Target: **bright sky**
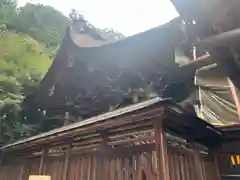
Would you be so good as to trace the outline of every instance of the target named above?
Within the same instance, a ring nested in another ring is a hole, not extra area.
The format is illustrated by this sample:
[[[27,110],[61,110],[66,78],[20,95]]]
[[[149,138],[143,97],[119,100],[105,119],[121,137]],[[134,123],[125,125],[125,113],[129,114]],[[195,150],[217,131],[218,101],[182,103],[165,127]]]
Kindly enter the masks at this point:
[[[26,2],[39,3],[52,6],[57,9],[63,12],[67,17],[71,9],[77,9],[85,18],[88,21],[96,27],[103,28],[112,28],[122,33],[127,36],[135,34],[147,30],[165,23],[169,21],[178,15],[175,9],[169,0],[19,0],[19,5],[24,5]]]

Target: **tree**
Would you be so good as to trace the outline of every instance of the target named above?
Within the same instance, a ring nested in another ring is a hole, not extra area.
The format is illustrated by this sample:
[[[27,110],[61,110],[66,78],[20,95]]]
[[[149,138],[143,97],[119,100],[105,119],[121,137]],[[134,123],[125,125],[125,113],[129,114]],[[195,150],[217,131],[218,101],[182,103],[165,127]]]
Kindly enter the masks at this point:
[[[22,102],[26,96],[32,92],[36,86],[40,81],[47,70],[51,63],[47,56],[43,54],[41,50],[43,48],[35,41],[27,36],[20,35],[10,32],[6,31],[1,34],[0,39],[0,65],[1,69],[0,82],[0,141],[5,142],[10,142],[19,138],[28,136],[34,132],[34,125],[30,125],[29,121],[23,112]]]
[[[21,32],[27,34],[33,38],[34,39],[40,42],[45,44],[49,49],[55,49],[60,43],[64,35],[67,28],[70,25],[71,21],[60,12],[53,8],[49,6],[44,6],[40,4],[34,4],[28,3],[23,7],[21,7],[18,11],[18,15],[10,21],[8,23],[9,26],[18,32]]]

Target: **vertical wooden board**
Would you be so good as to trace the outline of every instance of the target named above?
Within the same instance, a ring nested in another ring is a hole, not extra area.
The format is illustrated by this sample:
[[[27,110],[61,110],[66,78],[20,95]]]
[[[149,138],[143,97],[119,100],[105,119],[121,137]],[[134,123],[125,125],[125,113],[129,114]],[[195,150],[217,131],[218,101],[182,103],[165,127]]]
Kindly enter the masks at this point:
[[[132,179],[135,180],[136,178],[136,168],[135,164],[136,160],[136,155],[133,155],[132,158],[131,169]]]
[[[59,173],[60,163],[59,159],[56,159],[56,163],[55,174],[55,179],[58,180],[59,180]]]
[[[162,121],[158,122],[156,122],[154,128],[154,132],[156,148],[158,161],[158,167],[159,175],[158,180],[160,180],[162,177],[162,180],[170,180],[169,167],[168,163],[167,148],[167,144],[165,135],[162,123]]]
[[[119,170],[120,166],[120,163],[119,158],[116,158],[116,162],[115,160],[116,166],[115,165],[116,170],[115,168],[116,174],[116,179],[119,180],[121,178],[121,174]]]
[[[124,159],[124,165],[125,169],[124,174],[124,179],[127,180],[128,180],[128,159],[126,156]]]
[[[58,180],[59,180],[58,175],[59,177],[59,172],[60,162],[61,161],[57,160],[55,162],[55,172],[54,176],[55,174],[55,179]]]
[[[169,166],[170,178],[172,180],[176,179],[173,177],[175,176],[174,167],[172,153],[168,151]]]
[[[190,173],[191,177],[191,179],[197,179],[197,172],[196,174],[197,167],[195,166],[193,154],[192,156],[191,154],[189,164],[194,170],[193,169]]]
[[[10,167],[6,168],[6,179],[8,180],[9,178],[9,177],[11,170],[10,172],[11,166],[8,166]]]
[[[14,170],[14,174],[12,174],[12,178],[10,179],[15,180],[17,179],[15,178],[20,176],[19,175],[21,170],[20,166],[15,166]]]
[[[107,158],[105,157],[104,167],[105,173],[104,179],[106,180],[110,179],[108,178],[109,176],[109,170],[110,172],[109,167],[109,162]]]
[[[45,162],[43,165],[43,174],[46,174],[47,168],[47,158]]]
[[[184,156],[182,153],[180,156],[180,163],[181,175],[182,179],[185,180],[186,177],[185,176],[184,161]]]
[[[70,168],[70,172],[72,170],[72,178],[73,180],[77,179],[78,167],[78,157],[75,157],[75,156],[71,158],[71,162],[70,163],[73,167],[74,168],[73,171],[71,167]]]
[[[11,177],[14,172],[14,167],[13,165],[10,169],[9,167],[8,176],[8,180],[11,180]]]
[[[116,163],[117,175],[117,179],[120,180],[121,180],[121,169],[120,171],[121,167],[120,164],[120,160],[121,159],[117,158]]]
[[[29,166],[27,164],[26,162],[23,175],[23,180],[27,180],[29,176]]]
[[[50,161],[46,160],[43,167],[44,174],[48,174],[49,166],[49,162]]]
[[[92,156],[89,156],[89,165],[88,172],[88,176],[87,180],[91,180],[92,176],[91,178],[92,171],[93,161]]]
[[[181,175],[180,170],[181,172],[180,165],[179,159],[180,159],[178,154],[176,153],[175,152],[174,158],[176,170],[176,180],[181,180]]]
[[[97,157],[93,156],[93,160],[92,173],[92,180],[96,180],[96,158]]]
[[[189,156],[188,154],[185,158],[184,164],[185,168],[186,178],[186,180],[191,180],[190,177],[190,172],[192,169],[189,165]]]
[[[114,178],[117,180],[119,179],[118,174],[118,160],[116,157],[114,160],[114,170],[115,168],[114,174]]]
[[[110,174],[109,179],[110,177],[110,180],[114,178],[114,170],[115,172],[114,165],[114,160],[113,159],[109,159],[110,168],[111,168]]]
[[[3,180],[7,179],[5,177],[5,167],[1,167],[1,177]]]
[[[124,163],[124,159],[122,156],[120,159],[120,168],[121,180],[124,180],[124,175],[125,177],[124,172],[124,168],[125,170]]]
[[[69,165],[69,161],[71,150],[71,144],[68,144],[68,146],[65,152],[64,161],[63,176],[62,180],[68,180],[68,175]]]
[[[152,163],[153,161],[152,166],[152,172],[155,178],[153,179],[157,179],[157,166],[158,168],[157,162],[157,158],[156,151],[153,151],[152,154]]]
[[[152,168],[151,169],[152,165],[152,153],[150,152],[149,151],[146,155],[146,170],[147,180],[149,180],[153,179]]]
[[[74,158],[73,157],[69,157],[69,163],[68,168],[67,179],[72,179],[72,174],[73,174],[75,169],[74,165],[75,161],[74,163]]]
[[[51,170],[49,175],[51,176],[51,179],[55,180],[55,172],[56,174],[55,169],[55,160],[51,162]]]
[[[77,157],[72,157],[74,158],[74,162],[73,165],[74,163],[74,168],[73,175],[72,176],[73,180],[78,179],[79,167],[79,158]]]
[[[4,167],[0,166],[0,177],[2,177],[2,168]]]
[[[64,159],[62,159],[61,162],[60,171],[59,169],[61,176],[61,180],[63,180],[63,176],[64,164]]]
[[[52,161],[50,159],[48,162],[46,174],[50,175],[51,177],[52,173],[51,175],[52,171]]]
[[[131,171],[132,169],[130,164],[131,158],[132,157],[128,157],[127,160],[126,164],[127,162],[127,177],[128,179],[126,180],[131,180]]]
[[[88,168],[88,161],[87,157],[84,157],[84,162],[83,160],[84,163],[83,170],[84,168],[83,179],[87,179],[87,175],[88,171],[87,172]]]
[[[8,176],[8,180],[11,180],[12,176],[14,173],[14,167],[13,165],[10,169],[9,167],[9,171],[7,172],[9,172]]]
[[[205,167],[205,163],[202,156],[201,158],[200,156],[201,160],[201,164],[203,175],[203,180],[207,180],[207,177]]]
[[[82,179],[83,177],[83,168],[84,164],[83,159],[81,156],[79,159],[80,164],[79,169],[79,178]]]

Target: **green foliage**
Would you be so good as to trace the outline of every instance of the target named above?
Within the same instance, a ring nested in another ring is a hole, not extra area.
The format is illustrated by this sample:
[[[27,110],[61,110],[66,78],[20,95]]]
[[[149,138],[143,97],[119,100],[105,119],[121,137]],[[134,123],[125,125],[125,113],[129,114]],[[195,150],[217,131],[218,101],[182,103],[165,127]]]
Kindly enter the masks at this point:
[[[34,40],[27,36],[6,31],[1,33],[0,38],[0,65],[1,69],[0,80],[0,142],[9,142],[17,139],[18,138],[25,137],[31,134],[31,132],[34,132],[34,126],[28,125],[28,120],[25,116],[22,111],[22,102],[27,95],[31,93],[34,88],[39,83],[43,76],[46,72],[51,63],[48,57],[42,53],[42,47]]]
[[[18,16],[15,17],[10,23],[10,25],[16,29],[17,31],[25,33],[29,35],[36,40],[40,42],[42,42],[48,46],[46,47],[55,47],[60,43],[62,38],[64,35],[65,31],[70,24],[70,20],[66,17],[60,12],[49,6],[44,6],[40,4],[36,4],[38,5],[28,3],[23,8],[22,6],[19,10]]]

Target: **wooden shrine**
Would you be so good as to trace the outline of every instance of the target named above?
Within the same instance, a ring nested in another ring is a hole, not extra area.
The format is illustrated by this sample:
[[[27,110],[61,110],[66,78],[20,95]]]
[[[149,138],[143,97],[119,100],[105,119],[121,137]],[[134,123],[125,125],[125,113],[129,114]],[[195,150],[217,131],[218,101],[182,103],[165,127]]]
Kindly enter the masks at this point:
[[[94,180],[100,179],[129,180],[174,180],[178,179],[191,180],[216,180],[220,179],[215,153],[220,144],[222,136],[222,132],[218,129],[193,115],[171,101],[158,98],[154,98],[140,103],[123,108],[63,127],[7,145],[1,148],[1,157],[0,180],[28,180],[30,175],[44,175],[51,176],[51,180],[73,180],[77,179]]]

